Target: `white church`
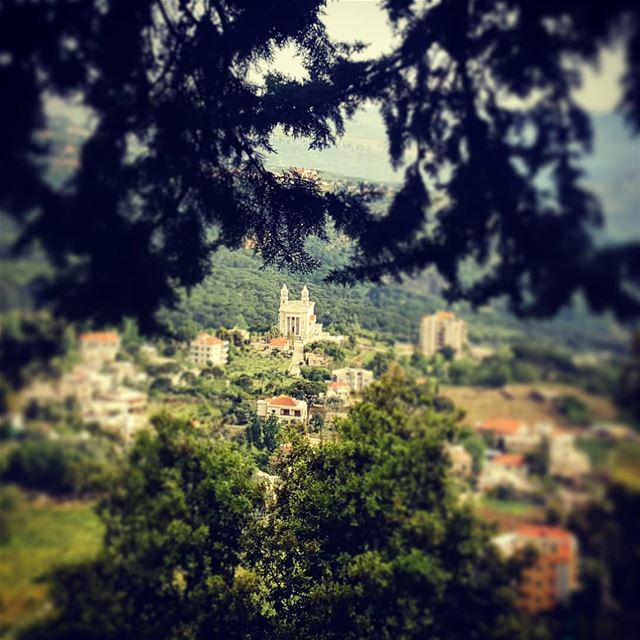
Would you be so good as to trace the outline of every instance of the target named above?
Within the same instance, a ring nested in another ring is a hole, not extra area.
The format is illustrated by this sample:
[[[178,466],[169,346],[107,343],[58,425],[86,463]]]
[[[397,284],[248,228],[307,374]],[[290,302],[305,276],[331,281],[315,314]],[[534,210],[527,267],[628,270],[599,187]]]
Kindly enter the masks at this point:
[[[310,300],[308,287],[305,285],[302,290],[300,300],[290,300],[287,286],[283,284],[280,294],[279,321],[279,328],[282,336],[290,337],[301,340],[305,343],[310,341],[324,338],[321,324],[317,322],[315,312],[315,302]]]

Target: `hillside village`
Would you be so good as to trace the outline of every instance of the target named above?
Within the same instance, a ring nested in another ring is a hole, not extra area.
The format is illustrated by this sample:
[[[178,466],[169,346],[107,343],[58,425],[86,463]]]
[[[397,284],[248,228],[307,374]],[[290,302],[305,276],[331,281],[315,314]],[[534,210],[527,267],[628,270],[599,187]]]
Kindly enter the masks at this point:
[[[335,436],[334,426],[361,398],[364,391],[390,367],[401,367],[407,375],[434,394],[438,410],[458,413],[460,429],[448,446],[452,476],[459,485],[461,499],[474,505],[483,517],[497,526],[495,544],[507,556],[530,544],[539,549],[537,564],[523,575],[522,605],[528,611],[546,611],[566,599],[579,582],[580,551],[574,535],[564,526],[573,510],[603,491],[608,476],[623,470],[625,456],[638,455],[640,444],[636,433],[616,421],[616,414],[608,401],[570,385],[544,381],[521,384],[494,384],[490,387],[455,385],[462,367],[490,370],[495,351],[469,342],[467,323],[452,312],[439,311],[422,319],[418,345],[380,343],[368,334],[332,335],[319,323],[312,292],[305,285],[297,298],[284,284],[273,308],[274,326],[266,335],[238,328],[200,329],[188,343],[163,342],[149,343],[130,330],[126,336],[112,330],[81,333],[64,373],[57,379],[32,381],[15,401],[7,423],[17,439],[38,437],[66,443],[107,438],[116,452],[126,450],[138,433],[150,428],[150,417],[163,411],[190,418],[192,427],[248,444],[254,454],[259,473],[274,487],[279,479],[271,473],[271,458],[287,448],[287,429],[296,428],[315,446]]]

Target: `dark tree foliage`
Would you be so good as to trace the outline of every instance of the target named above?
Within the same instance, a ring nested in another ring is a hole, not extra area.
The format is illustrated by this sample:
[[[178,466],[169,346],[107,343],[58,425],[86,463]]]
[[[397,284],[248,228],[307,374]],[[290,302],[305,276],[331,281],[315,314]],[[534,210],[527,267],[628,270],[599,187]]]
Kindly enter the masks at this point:
[[[444,0],[432,3],[385,0],[384,5],[401,40],[399,48],[374,66],[375,72],[356,88],[379,102],[387,127],[392,162],[408,162],[404,185],[383,219],[367,219],[354,234],[359,240],[355,265],[337,276],[343,280],[413,273],[434,264],[451,285],[446,293],[450,299],[465,298],[476,304],[506,294],[515,313],[538,316],[554,314],[580,290],[594,310],[612,309],[621,319],[635,316],[640,310],[640,243],[595,249],[592,233],[602,224],[603,214],[596,197],[581,185],[580,161],[590,150],[592,135],[589,117],[575,102],[570,91],[581,82],[576,62],[594,61],[602,45],[625,37],[628,68],[620,107],[635,134],[640,127],[640,18],[636,3],[625,0],[604,3],[575,0],[525,2],[521,0]],[[460,266],[469,261],[478,265],[478,276],[470,282],[461,277]]]
[[[41,376],[55,377],[61,375],[63,361],[73,342],[72,330],[67,329],[62,322],[53,318],[45,312],[22,316],[15,313],[6,314],[2,319],[2,331],[0,331],[0,413],[7,411],[11,394],[35,378]]]
[[[251,556],[258,572],[271,586],[272,613],[270,617],[277,638],[351,639],[430,638],[465,639],[516,638],[520,635],[510,624],[515,620],[513,605],[515,573],[511,573],[489,541],[489,529],[462,506],[448,479],[449,460],[443,444],[456,433],[455,419],[434,410],[432,396],[411,384],[396,367],[381,381],[366,389],[364,401],[352,410],[348,418],[336,426],[339,437],[316,448],[292,432],[292,449],[279,460],[277,499],[263,524]]]
[[[569,615],[561,615],[555,622],[557,632],[553,637],[561,637],[560,629],[569,622],[573,627],[571,635],[590,640],[604,640],[610,638],[629,640],[636,638],[640,624],[640,612],[637,606],[638,595],[640,591],[640,493],[635,488],[615,483],[609,487],[603,500],[588,505],[573,515],[571,525],[578,535],[583,566],[580,589],[570,606]]]
[[[212,440],[183,423],[163,416],[155,420],[157,435],[145,434],[139,438],[129,457],[129,463],[98,508],[106,529],[103,549],[95,560],[61,568],[53,576],[52,597],[56,607],[53,617],[28,629],[23,638],[112,640],[121,639],[247,638],[251,635],[253,610],[249,602],[251,584],[239,570],[243,531],[261,505],[261,491],[253,478],[254,468],[250,460],[231,444]]]
[[[581,290],[595,310],[611,308],[623,319],[639,312],[638,293],[627,285],[640,279],[638,246],[595,249],[590,234],[603,218],[597,200],[580,185],[580,159],[589,149],[591,134],[588,116],[572,101],[570,90],[580,78],[566,60],[592,61],[602,45],[625,36],[628,61],[621,109],[635,132],[640,127],[638,14],[630,0],[587,1],[448,0],[432,3],[385,0],[382,4],[400,38],[398,49],[380,59],[350,62],[350,48],[330,41],[319,16],[325,0],[202,0],[33,0],[6,0],[0,9],[0,85],[6,98],[0,104],[0,206],[27,223],[16,250],[37,239],[58,269],[56,279],[43,285],[40,293],[70,318],[91,316],[103,322],[129,315],[148,325],[158,304],[174,300],[174,284],[189,286],[201,281],[209,268],[210,252],[221,246],[237,247],[249,239],[267,263],[307,270],[315,265],[303,248],[307,236],[324,237],[328,221],[358,241],[352,266],[333,275],[338,281],[413,273],[432,264],[449,280],[449,298],[465,297],[476,303],[506,293],[516,313],[552,314]],[[386,123],[392,162],[407,161],[405,182],[386,215],[371,214],[367,206],[374,194],[321,193],[316,183],[292,172],[277,176],[265,169],[263,161],[274,128],[309,138],[314,149],[332,144],[344,127],[344,119],[367,99],[379,105]],[[57,189],[45,181],[46,146],[38,135],[46,127],[43,106],[51,95],[78,99],[94,116],[94,129],[82,148],[79,168],[68,183]],[[273,71],[262,78],[257,71],[284,45],[293,45],[308,72],[308,80],[293,80]],[[482,266],[480,279],[471,284],[459,278],[459,264],[471,260]]]
[[[138,0],[38,1],[25,3],[9,0],[0,9],[0,86],[11,99],[1,101],[0,207],[29,222],[17,248],[38,238],[58,269],[58,277],[41,292],[70,317],[93,316],[102,321],[129,315],[148,323],[159,302],[172,302],[174,283],[189,286],[200,282],[208,271],[210,252],[220,245],[237,247],[250,238],[267,263],[307,270],[315,265],[303,247],[307,235],[324,236],[327,217],[337,217],[346,207],[359,208],[358,201],[322,195],[316,183],[291,172],[278,177],[264,168],[262,154],[270,150],[269,136],[278,125],[293,134],[311,136],[314,148],[329,145],[343,128],[343,115],[353,102],[325,91],[322,103],[312,104],[304,83],[292,90],[278,89],[282,78],[269,76],[260,84],[256,66],[267,63],[279,48],[293,44],[315,82],[330,86],[328,71],[351,49],[330,42],[318,17],[323,0],[231,2],[224,0]],[[51,95],[79,96],[95,116],[95,127],[81,150],[80,166],[69,183],[57,190],[43,179],[46,147],[36,136],[46,125],[43,106]]]
[[[633,421],[636,426],[640,426],[640,332],[636,332],[633,337],[630,357],[623,367],[620,378],[618,388],[615,395],[616,401],[621,410]]]

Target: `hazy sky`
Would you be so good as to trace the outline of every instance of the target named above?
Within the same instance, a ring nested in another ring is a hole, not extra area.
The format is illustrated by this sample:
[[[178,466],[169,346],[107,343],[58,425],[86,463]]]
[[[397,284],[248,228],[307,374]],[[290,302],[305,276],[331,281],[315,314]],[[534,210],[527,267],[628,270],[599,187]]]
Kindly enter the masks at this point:
[[[377,55],[391,49],[393,42],[392,32],[386,19],[386,13],[380,9],[377,0],[328,0],[324,20],[331,36],[339,40],[351,42],[360,40],[370,45],[366,55]],[[618,81],[623,69],[623,60],[621,51],[604,51],[597,70],[587,65],[584,70],[584,85],[576,94],[576,98],[582,106],[590,111],[599,112],[612,111],[615,107],[619,97]],[[301,73],[301,67],[295,58],[291,48],[276,57],[276,66],[284,72],[296,75]]]

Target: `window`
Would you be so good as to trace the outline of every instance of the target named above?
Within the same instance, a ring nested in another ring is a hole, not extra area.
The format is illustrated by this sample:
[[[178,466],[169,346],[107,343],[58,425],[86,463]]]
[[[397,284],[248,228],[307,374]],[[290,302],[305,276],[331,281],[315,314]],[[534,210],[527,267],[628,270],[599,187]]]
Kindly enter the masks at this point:
[[[288,409],[282,409],[281,414],[287,416],[291,415],[290,414],[290,410]]]
[[[300,417],[301,413],[300,410],[295,410],[294,412],[294,416],[299,417]]]

